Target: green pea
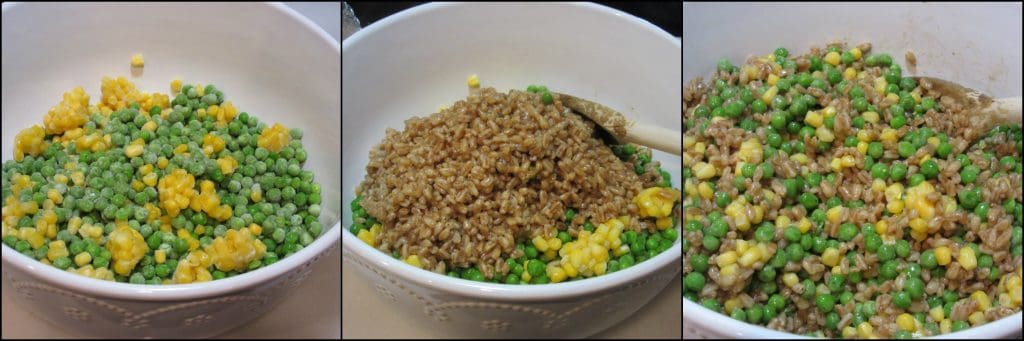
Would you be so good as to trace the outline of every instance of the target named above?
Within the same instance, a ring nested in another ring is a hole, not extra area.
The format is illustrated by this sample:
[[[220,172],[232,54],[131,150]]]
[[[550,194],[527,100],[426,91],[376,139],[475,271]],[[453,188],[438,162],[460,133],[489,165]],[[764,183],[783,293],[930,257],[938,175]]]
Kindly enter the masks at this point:
[[[708,256],[701,253],[699,253],[690,257],[690,264],[694,271],[702,273],[706,271],[709,265],[708,262]]]
[[[932,159],[924,161],[921,165],[921,172],[925,177],[929,179],[933,179],[937,176],[939,169],[937,162]]]
[[[763,223],[755,232],[755,239],[761,242],[768,242],[774,239],[775,228],[769,223],[765,224]]]
[[[919,278],[913,277],[905,282],[904,286],[904,290],[910,295],[911,299],[919,299],[923,297],[925,283]]]
[[[989,204],[985,202],[980,202],[982,203],[978,203],[974,210],[975,215],[979,216],[983,222],[988,221]]]
[[[699,293],[705,285],[705,275],[695,272],[686,273],[686,277],[683,281],[683,286],[690,291]]]
[[[838,236],[840,240],[844,241],[848,241],[852,240],[857,236],[858,232],[856,225],[849,223],[845,223],[840,226],[839,234]]]
[[[911,295],[904,291],[900,291],[895,293],[892,297],[892,303],[897,307],[904,309],[908,309],[912,302]]]
[[[882,244],[878,249],[878,257],[880,261],[888,261],[894,259],[895,255],[895,246],[888,244]]]
[[[795,227],[792,226],[788,227],[784,230],[784,238],[788,241],[792,242],[796,242],[800,240],[801,236],[800,230]]]
[[[875,163],[871,168],[871,174],[872,178],[879,179],[885,179],[889,177],[889,170],[885,165],[880,163]]]
[[[819,295],[815,298],[815,302],[818,308],[824,313],[833,312],[835,305],[835,301],[834,297],[830,294],[823,294]]]
[[[919,173],[915,173],[909,177],[908,184],[912,187],[916,186],[922,182],[926,180],[924,175]]]
[[[965,184],[971,184],[976,181],[977,177],[980,173],[980,167],[973,165],[968,165],[962,169],[961,168],[960,174],[961,178],[961,182]]]
[[[804,209],[810,210],[816,208],[819,204],[819,200],[816,195],[806,192],[799,196],[799,202],[806,208]]]

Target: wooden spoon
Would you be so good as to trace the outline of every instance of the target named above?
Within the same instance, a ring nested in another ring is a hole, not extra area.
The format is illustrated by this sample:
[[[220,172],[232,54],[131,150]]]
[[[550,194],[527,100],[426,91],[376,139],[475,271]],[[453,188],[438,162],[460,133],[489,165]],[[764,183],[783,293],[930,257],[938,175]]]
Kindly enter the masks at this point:
[[[612,138],[614,144],[631,143],[645,146],[679,156],[682,152],[682,137],[681,132],[658,126],[639,123],[625,118],[621,113],[595,102],[562,93],[551,92],[566,106],[583,117],[594,122],[606,135]]]
[[[982,132],[989,130],[997,125],[1010,123],[1020,125],[1022,121],[1022,100],[1020,96],[1000,99],[994,99],[987,95],[973,89],[967,88],[959,84],[936,78],[928,77],[913,77],[919,84],[923,81],[931,83],[931,89],[940,93],[944,96],[949,96],[964,106],[964,110],[974,112],[980,116]]]

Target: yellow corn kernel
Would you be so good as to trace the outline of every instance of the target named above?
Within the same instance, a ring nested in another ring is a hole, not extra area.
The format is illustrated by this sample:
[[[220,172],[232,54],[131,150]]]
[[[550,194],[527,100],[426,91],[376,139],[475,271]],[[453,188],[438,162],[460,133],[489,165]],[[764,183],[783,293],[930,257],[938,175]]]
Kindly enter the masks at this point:
[[[888,203],[886,207],[889,213],[896,214],[901,214],[904,208],[904,203],[905,202],[897,200],[899,201],[892,201]]]
[[[865,120],[866,121],[870,123],[877,123],[879,119],[879,114],[875,112],[871,111],[866,112],[862,113],[862,116]]]
[[[746,251],[737,261],[739,265],[746,267],[750,267],[756,262],[762,258],[761,251],[759,248],[753,247]]]
[[[410,255],[403,261],[406,263],[410,265],[414,266],[418,268],[422,268],[423,266],[418,256],[416,255]]]
[[[738,159],[743,161],[746,163],[751,163],[756,164],[762,162],[763,152],[763,148],[760,142],[757,138],[751,138],[741,143],[740,149],[737,153]]]
[[[849,339],[856,338],[857,334],[856,329],[850,326],[849,326],[842,328],[842,337],[845,339]]]
[[[744,253],[745,252],[750,248],[750,242],[749,244],[746,240],[740,239],[739,239],[735,241],[735,251],[740,254]]]
[[[570,262],[563,262],[561,265],[565,273],[568,277],[574,278],[578,276],[578,272],[574,265]],[[523,274],[526,274],[525,270]]]
[[[907,313],[903,313],[896,318],[896,322],[898,327],[905,331],[914,331],[916,322],[913,316]]]
[[[945,246],[936,247],[934,251],[937,263],[937,264],[942,265],[948,265],[951,261],[951,254],[952,252],[949,247]]]
[[[952,332],[951,331],[951,326],[952,320],[950,319],[944,319],[939,323],[940,327],[940,332],[944,334]]]
[[[546,272],[551,282],[556,283],[563,281],[568,278],[566,273],[561,267],[554,266],[546,268]]]
[[[768,85],[775,86],[779,79],[779,78],[777,75],[773,74],[769,74],[767,81]]]
[[[25,129],[18,133],[15,138],[14,157],[16,161],[21,161],[25,154],[36,156],[40,154],[46,149],[47,145],[44,139],[46,133],[43,128],[36,125],[34,125]]]
[[[846,208],[842,206],[837,206],[832,208],[831,208],[826,212],[827,216],[827,220],[833,223],[839,223],[841,219],[842,215]]]
[[[882,193],[880,192],[884,192],[886,188],[885,181],[880,179],[874,179],[871,187],[872,191]]]
[[[529,273],[529,272],[524,270],[521,275],[521,279],[524,281],[529,282],[532,277]]]
[[[79,266],[83,266],[91,262],[92,258],[92,256],[88,253],[83,251],[77,255],[76,255],[74,259],[75,263]]]
[[[927,231],[927,222],[923,219],[919,218],[915,218],[910,220],[909,225],[912,230],[917,232],[919,233],[923,233]]]
[[[862,155],[867,155],[868,147],[869,146],[868,142],[861,141],[857,143],[856,148],[858,152]]]
[[[856,165],[856,161],[854,157],[851,155],[845,155],[840,159],[841,161],[841,165],[845,168],[852,167]]]
[[[754,215],[751,219],[751,223],[755,224],[759,223],[763,220],[765,211],[764,207],[760,205],[755,205],[752,207]]]
[[[884,128],[882,132],[879,137],[881,141],[896,142],[897,137],[896,134],[896,130],[895,130],[891,128]]]
[[[719,267],[723,267],[732,264],[736,263],[738,257],[737,256],[736,252],[732,251],[728,251],[719,255],[716,260]]]
[[[798,276],[794,273],[785,273],[782,278],[784,283],[785,284],[789,287],[792,287],[798,284],[799,282]]]
[[[738,308],[742,308],[742,303],[738,297],[734,297],[725,301],[724,305],[723,305],[725,310],[727,314],[732,312],[734,309]]]
[[[697,179],[701,180],[705,180],[715,176],[716,170],[714,166],[704,162],[699,162],[692,167],[693,172]]]
[[[977,303],[976,308],[977,311],[983,312],[991,307],[991,303],[990,299],[987,294],[983,291],[978,290],[973,292],[970,297]],[[968,246],[966,249],[970,249]]]
[[[788,216],[782,215],[780,215],[776,218],[775,223],[776,229],[783,229],[791,224],[791,220]]]
[[[138,231],[130,227],[124,222],[118,222],[116,228],[110,233],[106,247],[111,253],[111,266],[115,272],[123,276],[129,275],[136,264],[148,253],[149,248],[145,240]]]
[[[824,61],[832,65],[833,66],[840,64],[840,54],[834,51],[827,53],[825,57],[824,56]]]
[[[471,74],[467,79],[467,85],[471,88],[479,88],[480,84],[479,77],[475,74]]]
[[[854,58],[854,60],[860,60],[862,56],[862,51],[858,48],[854,48],[850,50],[849,51]]]
[[[868,322],[862,322],[857,328],[858,336],[862,338],[869,338],[873,336],[874,336],[873,331],[873,326]]]
[[[360,230],[357,236],[360,240],[364,241],[364,242],[372,247],[375,247],[375,241],[373,238],[371,233],[367,230]]]
[[[833,171],[838,172],[842,170],[842,168],[841,163],[839,158],[833,158],[831,162],[829,163],[830,167]]]
[[[826,118],[834,117],[837,113],[837,110],[832,106],[828,106],[823,109],[822,110],[823,117]]]
[[[797,226],[801,233],[807,233],[811,227],[812,225],[810,221],[805,217],[798,222]]]
[[[152,132],[156,130],[157,126],[157,125],[155,121],[149,121],[144,124],[143,125],[141,129],[143,130]]]
[[[852,80],[856,78],[857,72],[854,68],[850,67],[847,67],[843,73],[843,78],[847,80]]]
[[[257,139],[258,146],[266,149],[271,152],[277,152],[289,144],[291,136],[287,128],[279,123],[276,123],[272,126],[265,128]]]
[[[815,130],[815,135],[820,141],[825,142],[832,142],[834,139],[834,135],[831,130],[826,127],[827,126],[822,125]]]
[[[823,253],[821,259],[822,263],[829,266],[837,266],[839,263],[840,257],[838,249],[832,247],[828,247]]]
[[[250,224],[248,228],[252,233],[252,234],[257,236],[261,234],[262,230],[262,228],[261,226],[254,223],[252,224]],[[201,232],[196,232],[199,233]]]
[[[823,123],[823,116],[817,111],[808,111],[805,117],[804,122],[816,128],[821,127]]]
[[[182,81],[179,79],[175,79],[171,81],[170,85],[171,93],[174,94],[180,93],[182,86]]]
[[[765,104],[771,104],[771,102],[776,96],[778,92],[778,88],[774,85],[772,86],[766,90],[764,94],[762,94],[761,99]]]
[[[987,322],[987,320],[985,317],[983,312],[977,311],[972,313],[968,316],[968,321],[972,324],[970,325],[975,326],[983,324]]]
[[[938,306],[929,310],[929,315],[937,322],[939,322],[943,321],[944,317],[944,310],[942,306]]]
[[[738,266],[735,264],[731,264],[720,268],[720,274],[723,276],[734,276],[737,274]]]
[[[125,147],[124,152],[127,157],[131,158],[136,157],[142,154],[143,152],[143,145],[132,144],[130,145]]]
[[[532,239],[532,242],[535,247],[538,251],[544,252],[548,250],[548,246],[547,241],[540,236],[537,236]]]
[[[163,264],[166,260],[166,251],[162,249],[157,249],[159,250],[154,251],[154,260],[155,260],[157,264]]]
[[[684,136],[683,141],[683,145],[684,149],[688,149],[692,148],[695,144],[697,142],[696,137],[690,136]]]
[[[874,84],[875,90],[878,95],[880,95],[884,94],[885,90],[885,89],[888,84],[884,77],[876,77],[874,80]]]
[[[47,253],[47,257],[50,261],[54,261],[58,258],[70,255],[63,240],[57,240],[49,243],[49,247]]]
[[[790,156],[790,159],[799,163],[802,165],[806,165],[809,161],[809,159],[805,154],[801,153],[797,153]]]
[[[254,202],[260,202],[262,199],[262,189],[257,188],[251,192],[250,197]]]
[[[216,160],[217,165],[218,165],[223,175],[231,175],[238,166],[238,162],[234,158],[229,155],[225,156],[220,158]]]
[[[937,137],[930,137],[927,139],[927,143],[934,146],[938,146],[941,142],[941,140]]]
[[[958,254],[957,260],[964,269],[970,271],[977,267],[977,261],[974,250],[969,247],[961,247]]]
[[[159,156],[157,163],[157,167],[162,170],[163,169],[165,169],[169,162],[170,161],[166,158],[162,156],[160,158]]]
[[[131,66],[136,67],[142,67],[144,66],[144,62],[143,57],[141,54],[136,54],[131,57]]]

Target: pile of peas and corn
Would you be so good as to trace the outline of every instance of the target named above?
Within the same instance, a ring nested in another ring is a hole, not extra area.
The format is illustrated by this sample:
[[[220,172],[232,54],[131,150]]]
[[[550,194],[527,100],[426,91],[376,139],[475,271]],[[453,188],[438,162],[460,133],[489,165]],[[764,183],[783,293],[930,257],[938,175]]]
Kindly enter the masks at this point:
[[[324,231],[320,221],[321,186],[313,181],[313,173],[301,168],[308,155],[301,143],[302,131],[277,124],[269,126],[237,108],[212,84],[204,86],[171,81],[171,94],[141,92],[126,78],[102,78],[100,102],[89,104],[89,97],[80,86],[72,89],[44,117],[43,126],[33,125],[15,137],[14,158],[2,164],[3,243],[25,255],[63,270],[100,279],[139,284],[164,284],[206,281],[229,277],[275,263],[308,245]]]
[[[595,225],[589,220],[584,223],[582,230],[574,236],[569,231],[570,222],[576,217],[576,211],[572,208],[567,209],[563,226],[552,236],[534,236],[529,240],[516,242],[514,254],[521,256],[505,255],[510,271],[502,277],[496,276],[488,279],[476,266],[462,268],[449,266],[448,276],[476,281],[511,284],[542,284],[576,280],[614,272],[651,258],[670,248],[678,237],[678,222],[673,212],[678,212],[680,192],[672,188],[670,174],[659,167],[652,169],[661,175],[662,180],[658,185],[641,191],[632,201],[639,209],[640,216],[654,221],[658,232],[624,230],[630,219],[624,216]],[[358,196],[349,204],[354,217],[350,232],[369,245],[375,247],[382,228],[379,220],[369,215],[361,205],[362,196]],[[611,146],[612,151],[621,161],[633,163],[636,174],[641,175],[648,171],[646,165],[651,162],[651,150],[630,144]],[[541,94],[543,104],[550,104],[554,101],[545,85],[528,85],[527,92]],[[392,256],[414,266],[423,268],[418,255],[409,255],[404,258],[396,251],[392,251]],[[478,78],[473,74],[466,82],[472,88],[480,86]]]
[[[855,295],[858,285],[878,286],[900,278],[904,286],[891,291],[892,304],[903,312],[887,317],[899,327],[891,336],[898,339],[943,334],[986,323],[986,311],[1002,307],[1021,309],[1021,198],[1009,198],[1001,203],[984,201],[978,177],[984,171],[992,172],[988,182],[1021,173],[1021,127],[998,126],[987,137],[1003,133],[1015,152],[999,155],[980,142],[977,154],[989,162],[982,166],[973,164],[966,151],[955,150],[947,135],[924,126],[922,116],[929,111],[943,112],[942,104],[923,93],[915,80],[904,75],[891,56],[831,45],[820,55],[809,54],[807,69],[798,69],[796,61],[784,47],[758,60],[772,65],[772,70],[761,83],[753,64],[737,67],[723,58],[705,99],[686,114],[684,141],[684,298],[747,323],[767,325],[775,316],[796,314],[798,304],[809,303],[825,316],[823,329],[807,335],[852,338],[880,337],[869,319],[877,314],[878,291],[862,299]],[[838,196],[826,198],[809,191],[826,181],[838,187],[837,174],[848,168],[868,172],[873,181],[870,189],[884,195],[886,218],[917,210],[901,238],[890,234],[886,219],[860,225],[840,220],[843,215],[865,207],[861,200],[844,201]],[[1016,263],[1016,271],[1003,274],[991,255],[981,250],[977,242],[965,242],[966,227],[949,233],[930,228],[928,222],[937,214],[960,210],[977,216],[983,224],[988,223],[989,211],[998,206],[1012,222],[1008,260]],[[743,142],[738,151],[733,184],[739,195],[715,189],[723,170],[704,159],[711,140],[703,133],[710,124],[725,120],[749,132],[764,132],[764,140],[755,137]],[[955,265],[978,274],[977,279],[992,289],[961,292],[945,289],[938,293],[925,293],[924,271],[934,278],[944,278],[947,268]],[[771,221],[761,205],[748,210],[752,197],[744,193],[759,171],[766,196],[782,196],[784,209],[802,206],[808,214],[796,221],[782,214]],[[730,286],[741,269],[755,270],[742,294],[760,298],[746,305],[737,296],[701,297],[711,268],[717,268],[721,285]],[[841,141],[833,135],[836,111],[835,102],[821,103],[817,97],[795,91],[815,88],[851,100],[852,133]],[[818,155],[838,147],[853,147],[864,159],[861,167],[851,155],[833,158],[824,173],[808,171],[807,140],[818,141]],[[939,165],[935,160],[960,163],[960,180],[964,187],[959,193],[937,193]],[[804,270],[786,271],[787,264],[799,263],[812,254],[826,266],[826,274],[817,282]],[[767,160],[777,155],[787,157],[803,166],[799,176],[782,179]],[[878,271],[842,271],[841,261],[852,265],[857,254],[878,256]],[[962,300],[975,300],[976,308],[965,321],[950,318],[953,306]],[[911,244],[941,234],[955,243],[915,252]],[[853,319],[843,328],[835,306],[854,301]],[[719,250],[723,239],[731,230],[736,233],[735,249]],[[866,68],[879,67],[882,74],[863,87]],[[797,303],[779,294],[784,289],[800,293]],[[914,155],[927,144],[934,147],[933,152],[917,159]],[[911,304],[924,301],[927,311],[910,312]],[[785,192],[775,194],[769,185],[780,180]],[[739,73],[748,73],[750,84],[733,81]],[[762,114],[769,119],[766,126],[753,119]],[[833,235],[825,231],[829,224],[839,224]],[[887,108],[871,101],[875,97],[888,102]],[[882,128],[877,136],[867,128]],[[862,249],[853,240],[863,238]],[[701,244],[687,243],[691,236]]]

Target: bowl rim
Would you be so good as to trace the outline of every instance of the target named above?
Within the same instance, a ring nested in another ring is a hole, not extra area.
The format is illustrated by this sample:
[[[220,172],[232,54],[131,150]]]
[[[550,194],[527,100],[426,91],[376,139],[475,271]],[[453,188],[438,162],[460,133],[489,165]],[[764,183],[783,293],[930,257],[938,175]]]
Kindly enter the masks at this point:
[[[335,245],[340,237],[341,222],[339,218],[333,225],[323,231],[320,236],[315,237],[314,242],[291,255],[283,258],[273,264],[228,278],[206,282],[183,284],[163,284],[157,285],[124,283],[97,279],[61,270],[20,253],[5,244],[2,247],[2,261],[5,274],[9,266],[40,282],[70,289],[76,292],[110,298],[146,301],[177,301],[210,297],[243,290],[271,280],[295,269]],[[324,30],[307,18],[283,3],[276,2],[263,4],[299,23],[334,49],[340,55],[340,44]],[[5,13],[27,3],[4,3],[1,10]]]
[[[688,322],[699,329],[708,330],[716,336],[743,338],[768,338],[791,339],[810,339],[811,337],[771,329],[761,326],[739,321],[720,313],[712,311],[684,297],[683,302],[683,325],[685,330]],[[979,339],[1008,337],[1012,335],[1013,330],[1020,330],[1020,323],[1022,316],[1022,310],[1004,317],[998,320],[989,322],[979,326],[973,327],[957,332],[942,334],[927,337],[923,339]]]
[[[345,260],[350,252],[355,256],[407,282],[438,291],[493,301],[539,301],[591,294],[624,286],[650,276],[658,269],[676,264],[681,268],[681,237],[677,239],[671,248],[651,258],[626,269],[584,280],[538,285],[521,285],[481,282],[454,278],[415,267],[371,247],[346,230],[342,239]],[[380,20],[358,31],[342,42],[342,53],[377,32],[414,16],[423,15],[448,8],[474,6],[483,7],[495,4],[453,3],[429,3],[407,9]],[[625,20],[627,24],[636,25],[661,38],[667,43],[681,49],[681,41],[660,28],[647,21],[613,8],[591,3],[572,3],[559,5],[576,7],[593,15],[606,16],[608,20]],[[343,208],[343,216],[351,220],[351,212]],[[514,4],[518,6],[544,6],[533,4]]]
[[[374,32],[385,29],[390,26],[414,16],[423,15],[448,8],[463,7],[507,6],[511,5],[520,6],[548,6],[552,4],[510,3],[495,4],[491,3],[475,3],[471,2],[459,3],[434,2],[418,5],[388,16],[361,29],[351,35],[342,42],[342,51],[346,50]],[[589,11],[593,14],[609,16],[610,20],[624,20],[632,24],[637,25],[654,34],[681,49],[682,41],[650,22],[614,8],[594,3],[559,3],[558,5],[578,8],[582,10]]]

